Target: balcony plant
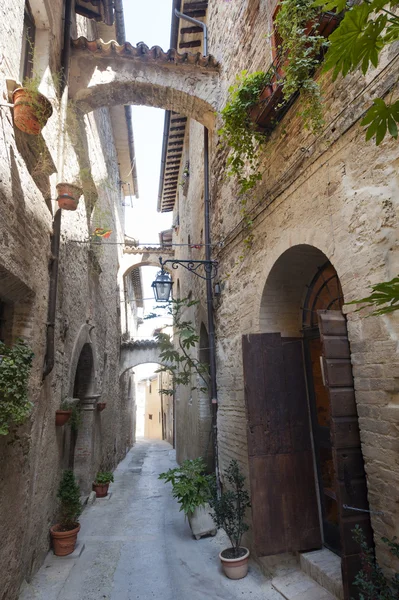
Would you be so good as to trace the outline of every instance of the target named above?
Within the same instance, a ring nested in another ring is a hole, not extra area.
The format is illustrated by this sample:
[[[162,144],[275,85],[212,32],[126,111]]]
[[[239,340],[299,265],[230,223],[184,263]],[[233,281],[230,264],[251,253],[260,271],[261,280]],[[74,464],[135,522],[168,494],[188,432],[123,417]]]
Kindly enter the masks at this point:
[[[99,498],[106,497],[108,493],[109,484],[114,481],[114,477],[112,472],[104,471],[99,471],[96,476],[95,480],[93,483],[93,489],[96,493],[96,497]]]
[[[14,106],[13,109],[14,123],[16,127],[22,131],[31,135],[39,135],[53,112],[52,106],[49,100],[37,90],[41,80],[37,77],[24,79],[23,87],[16,88],[13,92],[12,97]]]
[[[216,531],[213,521],[209,514],[209,507],[208,502],[210,499],[213,476],[206,474],[206,466],[204,461],[201,457],[190,460],[185,460],[180,467],[171,469],[159,475],[159,479],[172,484],[172,494],[177,500],[180,505],[180,511],[183,511],[187,517],[194,537],[198,539],[203,535],[210,533],[214,535]]]
[[[80,527],[78,519],[82,511],[82,506],[80,500],[80,491],[74,476],[73,471],[68,469],[63,472],[58,491],[57,497],[60,501],[60,519],[58,523],[50,528],[50,532],[53,544],[54,554],[57,556],[65,556],[72,553],[75,548],[77,537]]]
[[[227,577],[233,579],[240,579],[246,576],[248,570],[249,550],[241,546],[242,534],[248,530],[248,526],[245,522],[245,514],[247,509],[251,506],[248,492],[245,488],[245,478],[240,471],[239,466],[236,460],[232,460],[229,464],[228,468],[223,472],[228,486],[218,495],[215,484],[210,502],[213,513],[213,518],[218,529],[223,529],[227,535],[232,546],[223,550],[219,555],[222,564],[223,570]]]
[[[0,341],[0,435],[9,435],[11,425],[20,425],[26,420],[33,406],[28,397],[28,381],[31,369],[34,354],[27,344],[22,339],[18,339],[15,344],[11,347]]]

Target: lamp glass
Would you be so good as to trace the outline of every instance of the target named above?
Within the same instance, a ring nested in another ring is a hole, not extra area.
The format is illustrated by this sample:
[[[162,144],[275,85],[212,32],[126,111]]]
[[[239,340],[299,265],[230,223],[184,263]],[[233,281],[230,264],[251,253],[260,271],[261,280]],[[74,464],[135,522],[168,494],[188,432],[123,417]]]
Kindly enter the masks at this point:
[[[173,283],[169,274],[162,270],[158,272],[155,280],[152,284],[155,300],[158,302],[169,302],[171,294],[172,288]]]

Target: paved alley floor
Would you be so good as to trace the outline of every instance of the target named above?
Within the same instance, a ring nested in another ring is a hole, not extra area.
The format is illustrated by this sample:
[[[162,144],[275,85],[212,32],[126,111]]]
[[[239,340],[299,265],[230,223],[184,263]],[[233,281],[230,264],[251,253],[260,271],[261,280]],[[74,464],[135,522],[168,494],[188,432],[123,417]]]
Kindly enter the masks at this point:
[[[31,583],[24,586],[19,600],[189,600],[211,599],[282,600],[282,596],[272,589],[270,582],[264,578],[255,564],[251,561],[248,577],[237,581],[228,580],[221,572],[218,555],[219,551],[228,545],[224,533],[219,532],[217,536],[194,539],[188,524],[171,494],[171,487],[158,480],[158,474],[176,465],[172,448],[165,442],[141,439],[120,464],[114,474],[116,482],[110,486],[111,499],[101,499],[86,507],[81,517],[80,542],[85,544],[85,549],[79,558],[58,558],[49,553],[44,564]]]

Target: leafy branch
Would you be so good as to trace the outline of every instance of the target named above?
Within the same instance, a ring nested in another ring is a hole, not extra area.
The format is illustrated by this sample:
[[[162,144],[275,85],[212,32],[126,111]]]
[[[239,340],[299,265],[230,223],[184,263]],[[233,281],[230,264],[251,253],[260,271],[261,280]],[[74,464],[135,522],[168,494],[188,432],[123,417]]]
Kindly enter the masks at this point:
[[[389,281],[376,284],[371,286],[372,292],[369,296],[346,303],[347,305],[361,303],[365,305],[358,308],[355,312],[359,311],[365,308],[372,307],[376,309],[368,316],[377,316],[394,312],[394,311],[399,310],[399,276],[398,276]]]
[[[399,17],[388,8],[397,5],[391,1],[379,0],[366,0],[358,4],[352,5],[344,0],[315,0],[314,7],[322,7],[323,11],[334,10],[338,12],[345,11],[345,15],[339,26],[329,37],[330,44],[325,59],[323,71],[332,71],[334,81],[340,73],[343,77],[360,67],[364,76],[370,68],[378,66],[381,53],[383,49],[399,40]],[[399,108],[399,101],[386,103],[382,98],[376,98],[360,124],[367,127],[366,141],[375,135],[376,145],[380,144],[388,132],[396,140],[398,136]]]
[[[159,390],[166,395],[173,395],[175,388],[179,385],[190,386],[191,391],[196,390],[204,392],[208,391],[209,387],[209,365],[201,361],[191,354],[192,349],[196,347],[200,340],[192,322],[185,320],[183,314],[185,310],[200,303],[186,298],[184,299],[174,299],[166,308],[167,314],[172,317],[173,335],[160,331],[155,334],[156,341],[158,342],[160,349],[160,357],[164,363],[156,372],[165,372],[171,374],[173,381],[173,388]],[[201,381],[202,385],[198,386],[192,386],[192,378],[196,374]],[[155,313],[151,313],[145,318],[148,319],[157,317],[161,315]]]

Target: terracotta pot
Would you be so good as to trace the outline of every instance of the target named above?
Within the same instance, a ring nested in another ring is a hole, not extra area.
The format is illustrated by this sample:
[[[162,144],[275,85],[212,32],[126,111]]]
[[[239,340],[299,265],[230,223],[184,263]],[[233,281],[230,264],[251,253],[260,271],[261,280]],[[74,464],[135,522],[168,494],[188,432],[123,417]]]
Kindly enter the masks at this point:
[[[76,185],[67,183],[59,183],[56,187],[58,195],[57,199],[59,208],[66,210],[76,210],[78,205],[79,199],[83,192],[82,188]]]
[[[99,412],[103,411],[106,407],[106,403],[104,402],[100,403],[97,403],[97,409]]]
[[[69,420],[72,414],[72,410],[57,410],[55,416],[55,422],[56,426],[62,426],[66,424]]]
[[[74,551],[76,544],[77,536],[80,529],[80,524],[75,529],[68,531],[59,531],[59,525],[57,524],[50,528],[50,532],[52,540],[54,553],[57,556],[66,556],[70,554]]]
[[[93,483],[93,489],[96,493],[96,497],[99,498],[106,497],[108,493],[109,483],[105,484],[98,484],[94,482]]]
[[[256,105],[252,107],[249,111],[249,116],[252,121],[257,122],[258,117],[262,113],[264,105],[268,98],[272,97],[273,91],[273,86],[269,83],[264,89],[260,95],[259,99]]]
[[[223,557],[223,553],[231,549],[230,548],[222,551],[219,555],[222,565],[223,570],[226,576],[231,579],[239,579],[244,578],[247,574],[248,570],[249,550],[244,547],[240,547],[240,549],[245,550],[245,554],[241,557],[237,558],[227,558]]]
[[[38,92],[28,90],[24,88],[17,88],[13,93],[13,102],[14,106],[13,111],[14,119],[14,123],[17,128],[26,133],[33,135],[39,135],[43,127],[45,126],[53,111],[52,106],[48,99]]]

